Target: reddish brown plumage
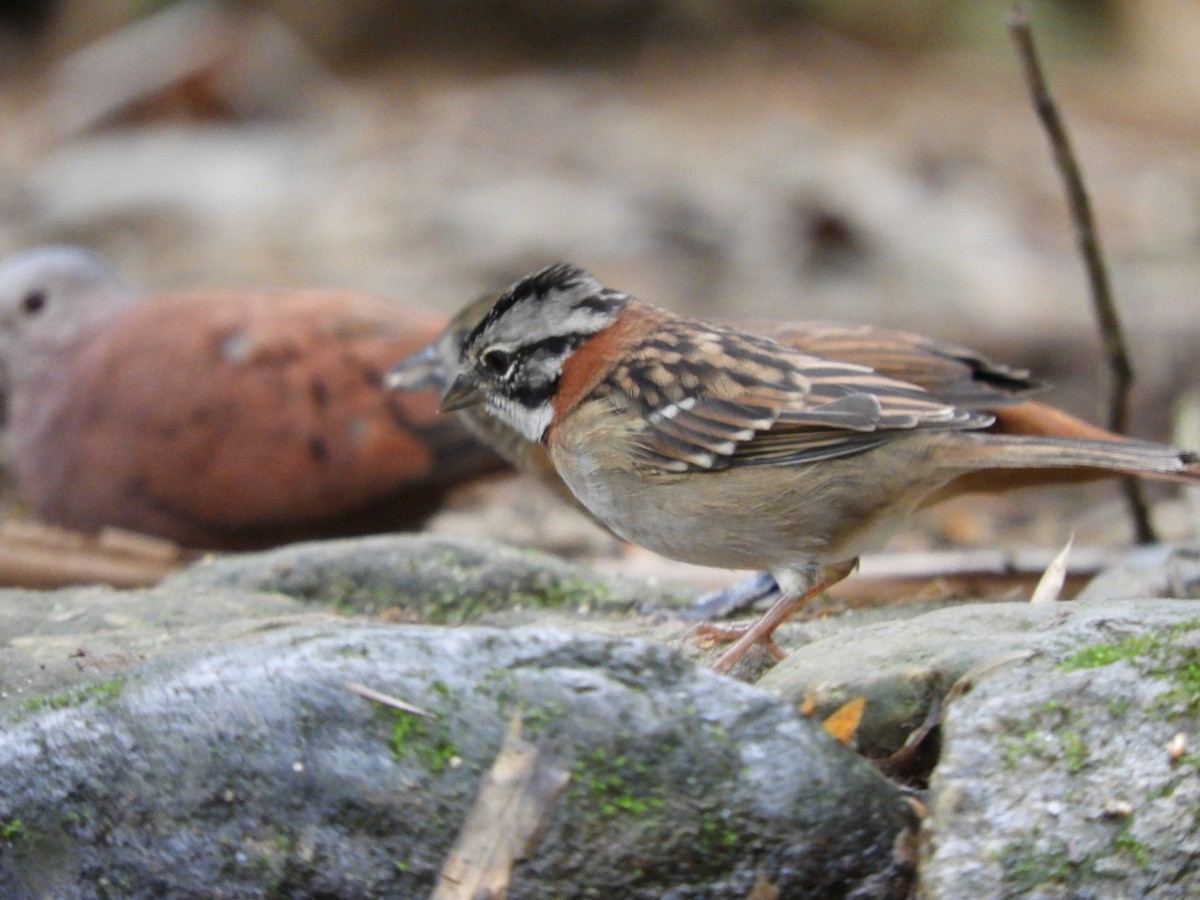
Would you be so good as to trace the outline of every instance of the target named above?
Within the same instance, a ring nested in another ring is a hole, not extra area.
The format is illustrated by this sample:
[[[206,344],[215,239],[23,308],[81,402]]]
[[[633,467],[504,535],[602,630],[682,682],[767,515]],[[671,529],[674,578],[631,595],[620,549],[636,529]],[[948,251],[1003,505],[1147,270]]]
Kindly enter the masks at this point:
[[[628,348],[638,340],[648,323],[644,319],[625,311],[614,324],[584,341],[565,362],[553,401],[555,422],[564,418],[583,397],[587,396],[607,373],[611,366],[627,352]],[[552,440],[552,435],[548,435],[547,440]]]
[[[119,312],[82,342],[50,378],[15,385],[12,398],[14,461],[20,492],[36,515],[64,526],[91,530],[108,524],[159,535],[196,547],[239,547],[273,543],[294,538],[417,524],[431,511],[445,487],[496,463],[453,420],[437,415],[435,394],[388,394],[380,381],[389,364],[435,338],[445,321],[436,315],[396,311],[369,297],[349,292],[204,293],[149,299]]]

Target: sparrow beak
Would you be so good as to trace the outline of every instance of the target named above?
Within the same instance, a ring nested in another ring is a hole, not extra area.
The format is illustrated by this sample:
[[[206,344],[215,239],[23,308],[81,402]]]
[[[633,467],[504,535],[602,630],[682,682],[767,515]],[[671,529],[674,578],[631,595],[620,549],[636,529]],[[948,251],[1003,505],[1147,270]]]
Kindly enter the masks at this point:
[[[464,373],[457,376],[457,377],[443,396],[439,408],[439,412],[449,412],[480,403],[485,399],[479,387],[470,376]]]
[[[448,383],[448,379],[441,362],[437,344],[432,344],[408,356],[393,366],[384,376],[384,385],[387,390],[414,391],[429,390],[444,391]]]

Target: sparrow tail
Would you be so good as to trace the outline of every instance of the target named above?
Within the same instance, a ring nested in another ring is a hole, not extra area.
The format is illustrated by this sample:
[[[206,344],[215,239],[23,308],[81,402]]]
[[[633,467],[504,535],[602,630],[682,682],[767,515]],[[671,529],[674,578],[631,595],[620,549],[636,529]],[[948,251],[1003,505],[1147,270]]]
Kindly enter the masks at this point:
[[[967,471],[983,469],[1079,469],[1130,475],[1151,479],[1187,483],[1200,483],[1200,455],[1162,444],[1132,440],[1120,441],[1069,439],[1049,437],[984,434],[960,434],[965,439],[946,447],[941,460],[944,464]]]

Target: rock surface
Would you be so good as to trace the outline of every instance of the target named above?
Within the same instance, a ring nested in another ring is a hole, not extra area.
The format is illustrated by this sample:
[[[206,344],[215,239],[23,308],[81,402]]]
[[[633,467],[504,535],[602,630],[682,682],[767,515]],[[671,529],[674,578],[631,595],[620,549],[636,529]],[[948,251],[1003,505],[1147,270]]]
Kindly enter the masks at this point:
[[[746,897],[761,877],[785,896],[901,897],[915,863],[924,897],[1187,897],[1200,890],[1200,842],[1190,824],[1200,798],[1194,749],[1200,706],[1200,605],[1182,600],[1104,600],[1050,604],[972,603],[870,623],[857,616],[806,623],[790,633],[812,638],[753,687],[713,675],[675,652],[684,629],[669,589],[594,575],[583,567],[481,541],[395,536],[310,544],[201,562],[151,590],[4,591],[0,600],[0,896],[203,896],[218,881],[230,896],[416,896],[427,895],[517,709],[527,737],[551,749],[571,779],[547,818],[543,839],[516,868],[510,896]],[[900,792],[862,759],[828,739],[817,725],[825,713],[858,696],[869,701],[854,741],[870,757],[890,754],[956,683],[944,710],[919,851],[913,845]],[[417,720],[349,693],[344,682],[359,682],[439,715]],[[413,621],[471,624],[455,628],[408,624]],[[1171,556],[1185,572],[1190,550]]]
[[[43,698],[7,715],[0,742],[0,893],[7,897],[204,896],[218,883],[224,896],[422,896],[428,893],[514,710],[522,710],[528,731],[565,761],[572,780],[545,824],[543,839],[514,873],[511,897],[745,897],[761,877],[790,897],[900,896],[900,881],[894,881],[893,844],[904,825],[904,806],[895,788],[863,761],[760,691],[700,670],[658,645],[545,630],[442,629],[332,622],[270,630],[181,658],[161,659],[65,695]],[[368,703],[344,690],[348,680],[367,684],[436,713],[430,721]]]
[[[807,701],[817,715],[828,714],[855,697],[867,698],[867,709],[857,734],[858,750],[874,758],[884,758],[900,748],[909,734],[925,720],[933,705],[965,674],[1002,658],[1021,658],[1040,646],[1044,630],[1071,613],[1073,606],[1008,603],[957,604],[904,620],[880,622],[842,631],[797,648],[756,683],[794,705]]]
[[[1182,898],[1200,896],[1200,834],[1194,826],[1200,791],[1194,747],[1200,716],[1200,607],[1190,601],[1163,601],[1081,604],[1035,627],[1038,652],[1026,660],[988,672],[966,696],[950,706],[944,719],[942,755],[932,778],[921,871],[922,896],[934,900],[968,897]]]
[[[1080,593],[1077,599],[1082,601],[1164,596],[1193,599],[1200,599],[1200,547],[1175,547],[1151,545],[1133,550],[1092,580]]]
[[[265,552],[215,557],[183,571],[164,582],[163,588],[222,587],[282,593],[303,601],[328,605],[344,612],[380,613],[390,609],[406,620],[443,624],[461,624],[479,620],[489,613],[509,613],[526,609],[566,610],[578,621],[592,611],[607,615],[666,609],[687,601],[676,591],[625,578],[597,576],[584,566],[571,564],[541,552],[524,550],[491,541],[409,535],[387,535],[366,538],[296,544]]]

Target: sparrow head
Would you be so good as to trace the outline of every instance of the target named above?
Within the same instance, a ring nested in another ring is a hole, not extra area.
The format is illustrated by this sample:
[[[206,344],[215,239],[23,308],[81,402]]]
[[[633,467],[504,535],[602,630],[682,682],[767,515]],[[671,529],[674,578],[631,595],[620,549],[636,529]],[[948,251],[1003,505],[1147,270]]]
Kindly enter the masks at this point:
[[[552,419],[554,398],[567,358],[583,341],[613,324],[629,297],[604,287],[584,269],[558,263],[522,279],[501,295],[471,330],[461,338],[456,378],[442,399],[443,412],[482,403],[490,413],[532,441],[541,441]]]

